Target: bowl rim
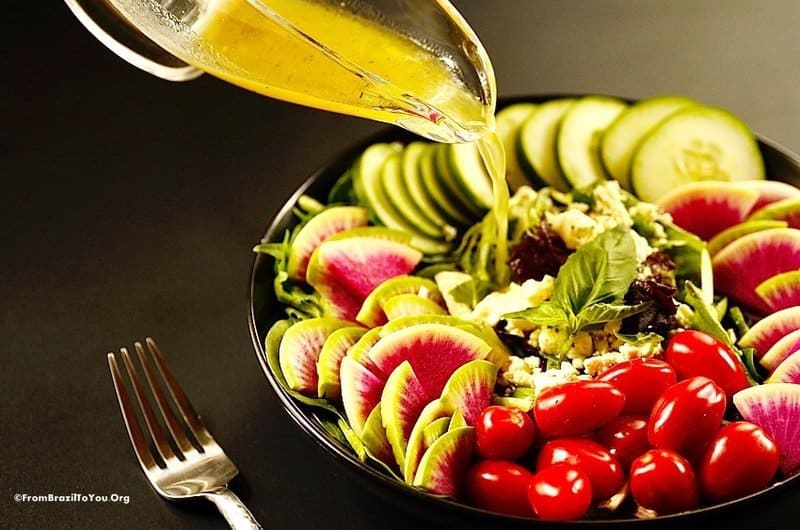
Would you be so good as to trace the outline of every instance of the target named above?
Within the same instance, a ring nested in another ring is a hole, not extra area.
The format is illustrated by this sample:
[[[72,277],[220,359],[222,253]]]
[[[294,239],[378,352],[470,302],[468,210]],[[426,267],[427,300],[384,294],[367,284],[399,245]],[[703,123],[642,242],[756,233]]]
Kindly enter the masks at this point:
[[[376,468],[358,459],[353,451],[330,437],[315,417],[316,409],[294,400],[279,383],[267,364],[264,337],[260,329],[261,323],[256,320],[255,302],[258,274],[262,267],[272,267],[272,257],[254,252],[248,279],[248,302],[247,315],[248,327],[257,362],[283,409],[300,429],[320,448],[338,463],[368,482],[376,482],[403,496],[405,500],[431,504],[442,510],[442,518],[453,516],[469,517],[473,521],[529,525],[555,524],[556,528],[568,525],[589,525],[595,528],[602,526],[639,525],[654,523],[670,523],[689,518],[709,515],[760,500],[800,482],[800,472],[757,492],[719,504],[704,506],[693,510],[650,518],[620,518],[584,519],[562,523],[545,522],[539,519],[502,514],[470,506],[445,497],[437,496],[409,486],[387,475]],[[292,224],[292,211],[299,197],[322,181],[333,180],[345,170],[366,147],[374,143],[392,141],[408,142],[420,138],[400,128],[388,126],[355,142],[333,156],[311,173],[291,195],[271,219],[260,240],[265,243],[282,239],[284,227]],[[800,156],[771,139],[754,133],[762,153],[775,157],[794,170],[800,179]],[[498,110],[516,103],[529,102],[536,103],[558,98],[580,98],[589,94],[561,94],[515,95],[499,99]],[[611,95],[630,104],[639,100]],[[270,320],[263,329],[268,329],[276,320]],[[390,500],[399,501],[394,495]],[[450,509],[454,514],[445,512]]]

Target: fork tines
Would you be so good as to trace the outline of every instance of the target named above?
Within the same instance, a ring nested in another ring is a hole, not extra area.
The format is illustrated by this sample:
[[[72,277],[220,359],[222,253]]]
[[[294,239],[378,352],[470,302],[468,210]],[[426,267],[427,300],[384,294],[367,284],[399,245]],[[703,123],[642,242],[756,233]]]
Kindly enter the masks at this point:
[[[116,393],[129,436],[138,460],[145,470],[155,467],[165,468],[171,460],[184,460],[186,455],[195,452],[204,453],[204,446],[216,443],[204,427],[188,398],[167,366],[159,349],[153,339],[145,338],[146,349],[139,341],[134,344],[139,363],[160,412],[160,418],[171,434],[171,444],[151,406],[138,372],[127,349],[121,347],[120,352],[128,377],[129,382],[139,404],[139,409],[150,434],[156,458],[140,426],[133,403],[125,387],[114,353],[108,353],[108,361]],[[182,423],[175,415],[172,408],[176,408],[183,420]],[[162,381],[166,385],[170,398],[164,392]],[[150,364],[154,364],[160,377],[156,375]]]

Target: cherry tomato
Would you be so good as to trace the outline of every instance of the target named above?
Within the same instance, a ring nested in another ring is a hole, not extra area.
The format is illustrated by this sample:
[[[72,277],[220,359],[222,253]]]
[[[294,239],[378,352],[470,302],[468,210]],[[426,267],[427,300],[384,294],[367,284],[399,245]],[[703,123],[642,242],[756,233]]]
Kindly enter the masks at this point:
[[[653,449],[636,459],[631,466],[629,482],[631,494],[636,502],[641,506],[655,511],[660,515],[674,513],[692,509],[698,506],[698,491],[695,473],[690,463],[683,457],[672,451],[664,449]]]
[[[672,450],[692,459],[701,455],[706,445],[720,428],[726,405],[726,399],[724,391],[710,379],[698,376],[678,382],[666,390],[653,408],[648,425],[648,440],[654,447]]]
[[[534,422],[526,412],[515,408],[495,405],[486,407],[481,413],[476,423],[476,448],[479,455],[486,459],[503,460],[515,460],[526,454],[532,445],[535,437],[535,429]]]
[[[648,416],[630,416],[624,415],[616,418],[608,423],[597,432],[597,439],[599,443],[608,448],[610,453],[616,457],[627,470],[633,461],[651,448],[647,438],[647,430]]]
[[[699,466],[701,491],[708,500],[719,503],[748,495],[764,488],[774,478],[779,462],[779,452],[773,440],[758,426],[746,421],[737,421],[724,426],[712,440]]]
[[[672,365],[680,380],[698,376],[708,377],[724,390],[729,401],[737,391],[748,387],[749,383],[742,363],[728,346],[709,334],[694,330],[686,330],[677,333],[671,338],[665,350],[664,357],[667,362]]]
[[[649,414],[653,406],[664,390],[677,381],[676,372],[668,363],[655,359],[632,359],[612,366],[601,373],[596,379],[614,384],[625,396],[625,405],[622,414]]]
[[[613,384],[597,381],[575,381],[547,388],[540,392],[534,405],[533,411],[535,420],[540,433],[547,438],[576,436],[589,432],[603,425],[618,415],[624,406],[625,396]]]
[[[512,462],[497,460],[483,460],[472,466],[467,473],[466,490],[468,498],[474,506],[494,512],[520,516],[532,516],[533,512],[528,499],[528,485],[533,475],[529,470]]]
[[[584,471],[590,479],[594,500],[598,501],[605,500],[619,492],[623,485],[625,480],[623,468],[617,459],[604,447],[598,443],[588,439],[565,438],[549,441],[541,448],[537,462],[537,470],[542,470],[552,465],[563,462],[574,465]]]
[[[556,521],[567,521],[580,518],[587,512],[591,504],[592,498],[591,484],[588,475],[578,467],[567,463],[559,463],[538,471],[529,482],[528,499],[535,514],[542,519]]]

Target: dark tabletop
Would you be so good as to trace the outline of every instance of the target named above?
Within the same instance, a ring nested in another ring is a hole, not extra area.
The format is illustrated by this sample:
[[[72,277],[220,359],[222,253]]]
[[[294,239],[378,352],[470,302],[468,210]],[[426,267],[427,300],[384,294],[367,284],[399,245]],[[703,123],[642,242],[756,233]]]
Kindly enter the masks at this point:
[[[254,356],[246,324],[246,284],[254,246],[272,216],[304,177],[347,145],[380,128],[377,124],[279,103],[240,90],[207,76],[185,84],[163,82],[127,65],[94,40],[60,2],[15,2],[3,19],[0,98],[0,339],[4,358],[0,376],[2,435],[0,446],[0,528],[225,528],[223,518],[201,501],[179,505],[162,501],[151,489],[134,459],[114,397],[104,354],[150,334],[159,341],[173,368],[213,433],[242,470],[233,485],[266,529],[427,528],[431,525],[384,502],[353,481],[288,419],[264,378]],[[800,152],[800,3],[795,0],[645,1],[595,1],[461,0],[455,2],[481,38],[494,62],[500,94],[594,92],[640,97],[662,93],[682,94],[731,109],[761,134]],[[800,516],[800,491],[791,491],[704,522],[706,528],[794,528]],[[36,495],[77,493],[128,496],[129,503],[20,503],[13,500],[15,493]]]

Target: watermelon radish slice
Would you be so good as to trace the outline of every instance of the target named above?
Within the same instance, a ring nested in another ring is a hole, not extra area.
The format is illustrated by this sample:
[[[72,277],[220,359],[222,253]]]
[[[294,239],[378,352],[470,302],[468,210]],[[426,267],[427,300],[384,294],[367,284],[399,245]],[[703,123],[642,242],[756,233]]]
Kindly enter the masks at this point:
[[[783,182],[771,180],[748,180],[746,181],[740,181],[739,184],[749,189],[756,190],[759,194],[759,199],[753,207],[753,212],[757,211],[768,204],[790,198],[800,198],[800,189],[790,184]]]
[[[474,439],[474,428],[467,426],[449,431],[435,441],[424,453],[417,470],[413,482],[414,486],[423,488],[432,493],[447,496],[458,499],[462,496],[462,491],[465,475],[471,462]]]
[[[752,220],[738,224],[726,229],[714,236],[708,241],[707,250],[712,257],[730,243],[746,235],[760,231],[775,228],[785,228],[789,226],[785,221],[771,220]]]
[[[404,459],[403,476],[408,485],[412,485],[415,473],[424,451],[432,444],[425,444],[425,430],[428,426],[441,419],[448,419],[453,412],[446,407],[439,398],[427,404],[420,414],[410,434]]]
[[[768,314],[771,310],[755,291],[756,287],[764,281],[778,274],[800,269],[800,230],[789,228],[777,228],[757,232],[743,237],[728,245],[712,258],[712,263],[716,289],[732,298],[736,301],[761,314]]]
[[[361,436],[369,416],[375,407],[379,405],[385,380],[375,374],[366,367],[356,361],[352,357],[346,356],[342,360],[340,370],[341,392],[344,409],[348,422],[356,435]]]
[[[278,354],[280,368],[289,388],[309,396],[317,397],[318,379],[317,362],[321,351],[327,338],[338,329],[343,327],[352,326],[352,322],[334,318],[321,317],[304,320],[296,323],[287,329],[280,343]]]
[[[769,278],[757,286],[755,290],[757,294],[767,305],[772,311],[776,311],[794,306],[800,306],[800,271],[789,271],[791,272],[782,273]]]
[[[794,352],[800,349],[800,328],[787,334],[775,343],[760,360],[760,364],[768,370],[773,371],[787,358]]]
[[[482,410],[491,404],[493,391],[497,377],[498,367],[489,361],[481,360],[476,360],[467,363],[456,369],[448,380],[442,392],[441,400],[443,405],[455,413],[459,413],[467,425],[474,426]]]
[[[800,384],[800,348],[791,354],[783,361],[778,366],[765,382],[767,383],[789,383]]]
[[[408,361],[403,361],[390,375],[383,390],[380,403],[383,422],[389,442],[399,469],[403,469],[406,449],[411,432],[417,420],[425,405],[430,401],[426,396],[425,390],[411,365]]]
[[[738,343],[740,347],[749,348],[754,348],[756,352],[756,358],[761,359],[769,349],[781,338],[793,331],[800,328],[800,306],[796,306],[778,311],[762,319],[753,325],[741,338]]]
[[[788,383],[776,383],[749,387],[735,394],[733,398],[734,404],[744,418],[765,430],[775,442],[780,452],[780,470],[785,477],[794,474],[800,467],[800,422],[796,420],[800,415],[800,385]]]
[[[393,277],[407,274],[413,270],[422,257],[422,253],[407,245],[408,236],[400,232],[379,227],[361,227],[335,234],[322,243],[313,253],[309,262],[306,278],[308,283],[320,293],[325,314],[342,318],[355,319],[366,297],[373,289],[386,280]]]
[[[357,237],[325,241],[315,252],[318,256],[320,266],[325,268],[327,274],[338,280],[340,288],[345,289],[363,301],[373,289],[389,278],[410,273],[422,258],[422,254],[408,245],[400,242],[369,237]]]
[[[394,470],[397,469],[395,463],[391,447],[388,440],[381,414],[381,405],[377,404],[367,418],[360,436],[360,438],[365,447],[373,457],[379,460]]]
[[[426,278],[415,276],[404,275],[387,280],[374,289],[366,298],[356,317],[357,320],[367,326],[372,327],[386,323],[387,318],[382,308],[384,302],[393,296],[400,294],[414,293],[428,298],[440,305],[444,303],[436,283]]]
[[[662,196],[657,202],[665,211],[671,215],[675,224],[683,229],[693,233],[707,241],[724,230],[742,222],[759,199],[758,191],[751,190],[730,182],[709,180],[684,183]]]
[[[308,263],[313,252],[322,242],[334,234],[351,228],[368,225],[368,212],[366,208],[355,206],[336,206],[325,209],[307,221],[300,229],[291,242],[287,265],[287,272],[292,279],[305,282]]]
[[[327,338],[320,352],[317,364],[318,380],[318,396],[333,401],[339,401],[341,397],[339,374],[341,361],[347,352],[367,330],[360,327],[350,326],[335,331]]]
[[[408,361],[420,380],[429,401],[439,396],[447,381],[458,367],[472,360],[485,358],[491,348],[485,341],[461,329],[437,324],[422,324],[397,331],[382,338],[369,350],[369,357],[379,371],[378,375],[386,378],[404,361]]]
[[[443,315],[447,314],[446,310],[440,305],[427,298],[415,294],[409,293],[395,295],[384,302],[383,307],[385,313],[389,321],[408,316],[429,315]]]
[[[780,220],[786,221],[790,227],[796,228],[800,228],[800,198],[790,198],[771,203],[754,212],[749,218],[753,220],[767,219]]]

